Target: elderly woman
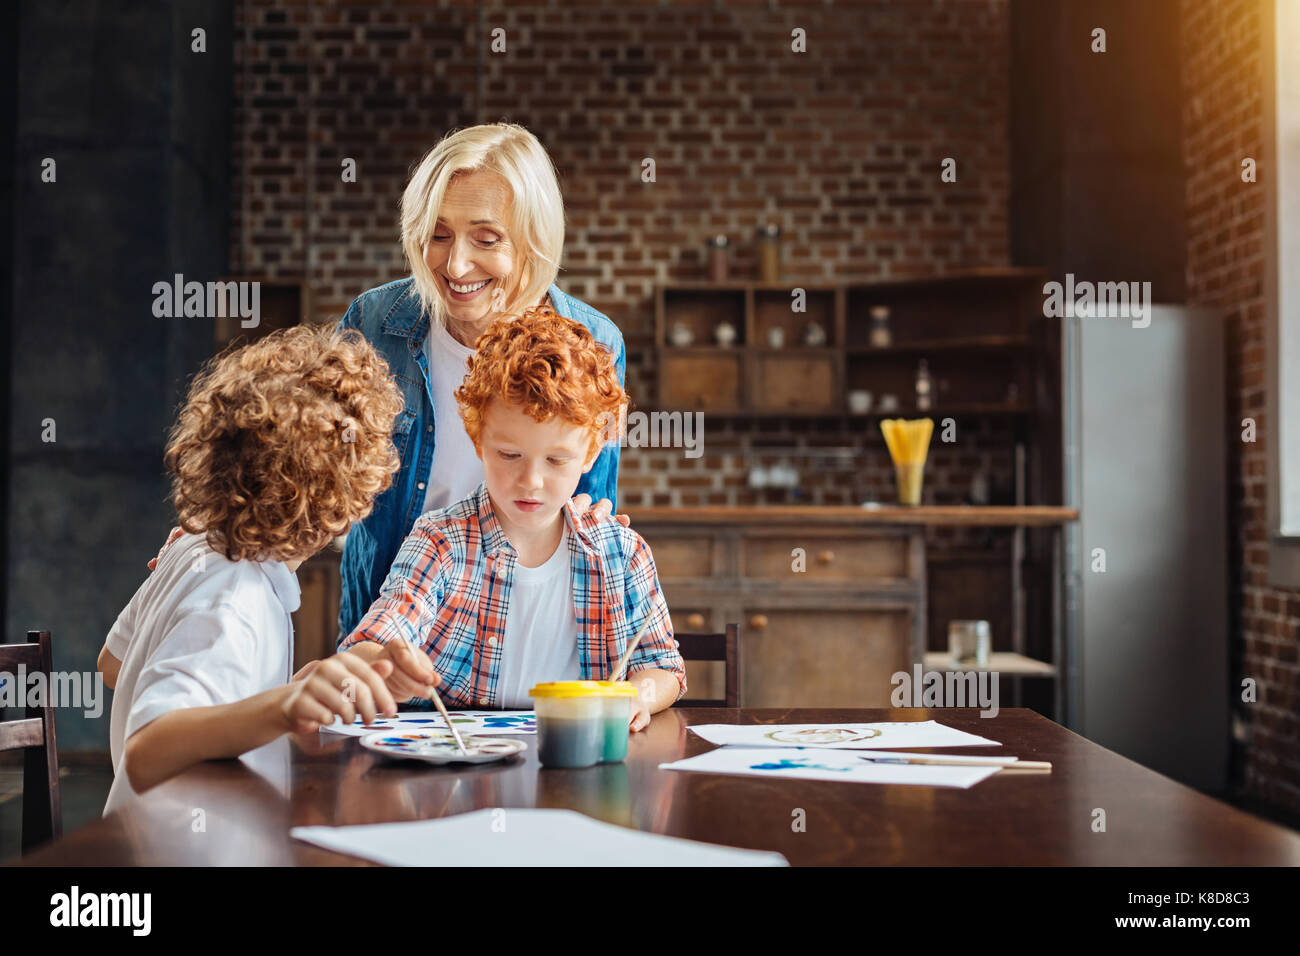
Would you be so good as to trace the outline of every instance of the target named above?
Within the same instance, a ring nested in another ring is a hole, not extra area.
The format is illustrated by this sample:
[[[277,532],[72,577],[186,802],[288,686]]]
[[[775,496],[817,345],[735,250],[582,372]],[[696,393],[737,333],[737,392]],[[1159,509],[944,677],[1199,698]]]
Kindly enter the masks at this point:
[[[621,384],[625,374],[625,349],[620,330],[603,314],[563,292],[554,284],[564,240],[564,206],[552,162],[535,136],[518,125],[489,123],[449,134],[425,156],[404,191],[401,210],[402,243],[412,276],[366,291],[352,303],[340,326],[358,329],[386,358],[406,403],[394,424],[393,440],[402,462],[392,486],[376,500],[372,513],[349,531],[341,563],[340,640],[350,634],[375,599],[402,542],[422,512],[447,506],[470,494],[484,479],[483,467],[464,428],[453,394],[464,378],[475,341],[497,316],[543,303],[584,325],[612,351]],[[610,442],[577,487],[580,508],[596,499],[598,512],[609,514],[616,500],[618,444]]]

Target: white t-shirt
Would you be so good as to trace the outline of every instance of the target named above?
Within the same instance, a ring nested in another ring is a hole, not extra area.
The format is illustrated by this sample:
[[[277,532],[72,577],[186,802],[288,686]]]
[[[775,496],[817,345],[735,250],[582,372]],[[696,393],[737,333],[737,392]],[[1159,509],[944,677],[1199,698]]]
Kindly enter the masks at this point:
[[[467,372],[467,362],[474,350],[458,342],[443,326],[433,323],[425,342],[434,408],[434,454],[426,486],[424,511],[443,508],[462,500],[475,490],[484,479],[482,464],[464,427],[454,393],[462,384]]]
[[[538,682],[580,679],[577,620],[573,602],[570,572],[569,533],[566,527],[562,540],[553,555],[539,566],[530,569],[516,563],[505,627],[504,653],[499,682],[501,706],[506,709],[531,709],[534,705],[527,692]]]
[[[293,657],[292,612],[300,606],[300,590],[296,575],[281,562],[231,561],[211,549],[203,537],[185,534],[166,548],[151,573],[116,620],[105,642],[110,652],[122,662],[113,697],[110,725],[110,746],[115,775],[104,813],[109,813],[136,797],[122,766],[125,740],[163,714],[179,709],[232,703],[289,682]]]

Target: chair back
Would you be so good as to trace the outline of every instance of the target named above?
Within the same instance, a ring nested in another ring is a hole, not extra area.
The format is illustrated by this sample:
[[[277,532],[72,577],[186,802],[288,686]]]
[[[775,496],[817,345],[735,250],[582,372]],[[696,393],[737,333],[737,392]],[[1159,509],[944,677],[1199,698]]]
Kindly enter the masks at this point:
[[[32,631],[27,634],[28,642],[20,644],[0,644],[0,680],[15,681],[15,695],[23,696],[27,688],[17,685],[20,676],[39,672],[45,675],[46,692],[39,706],[26,706],[24,717],[0,722],[0,751],[23,749],[23,816],[21,840],[22,853],[26,853],[43,843],[62,835],[61,801],[52,691],[52,641],[50,633]]]
[[[683,698],[675,704],[681,707],[720,707],[735,708],[740,706],[740,655],[737,624],[730,622],[722,633],[683,633],[675,634],[683,661],[723,661],[725,665],[725,698]]]

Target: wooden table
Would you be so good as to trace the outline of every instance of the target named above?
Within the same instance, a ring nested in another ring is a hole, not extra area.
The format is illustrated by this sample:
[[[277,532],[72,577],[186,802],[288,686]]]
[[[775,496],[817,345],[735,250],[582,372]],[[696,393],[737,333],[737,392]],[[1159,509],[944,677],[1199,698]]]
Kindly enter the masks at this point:
[[[701,841],[779,851],[795,865],[1300,865],[1300,835],[1213,800],[1084,739],[1027,709],[1010,709],[983,720],[974,709],[821,710],[669,709],[631,739],[626,763],[579,770],[541,770],[532,738],[526,755],[511,764],[477,769],[438,768],[389,762],[362,750],[355,738],[320,735],[285,738],[276,743],[290,782],[287,795],[237,761],[205,762],[155,789],[130,806],[19,860],[30,865],[349,865],[362,862],[290,840],[290,826],[420,820],[493,807],[566,807],[609,822]],[[1003,742],[1004,748],[958,748],[936,752],[1010,754],[1053,762],[1052,773],[997,774],[968,790],[771,779],[662,771],[657,764],[712,749],[687,729],[689,724],[878,721],[931,719]],[[1095,808],[1106,810],[1106,833],[1092,831]],[[806,832],[795,832],[791,824],[797,807],[806,812]]]

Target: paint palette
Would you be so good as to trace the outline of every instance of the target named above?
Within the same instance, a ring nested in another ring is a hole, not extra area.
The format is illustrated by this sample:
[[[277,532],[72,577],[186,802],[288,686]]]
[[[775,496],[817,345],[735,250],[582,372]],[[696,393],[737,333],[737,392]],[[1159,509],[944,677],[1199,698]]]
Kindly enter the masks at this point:
[[[463,736],[467,734],[482,734],[490,736],[536,733],[536,716],[534,711],[450,711],[449,716]],[[404,711],[393,717],[380,717],[371,724],[364,724],[361,717],[357,716],[352,725],[344,725],[336,715],[334,723],[320,728],[323,733],[362,737],[373,734],[381,730],[398,733],[438,730],[445,732],[446,723],[436,711]]]
[[[487,763],[508,759],[523,752],[527,745],[523,740],[461,735],[468,753],[462,754],[451,734],[443,730],[425,730],[421,731],[397,732],[387,731],[370,734],[361,738],[360,743],[366,749],[390,758],[417,760],[437,765],[455,763]]]

